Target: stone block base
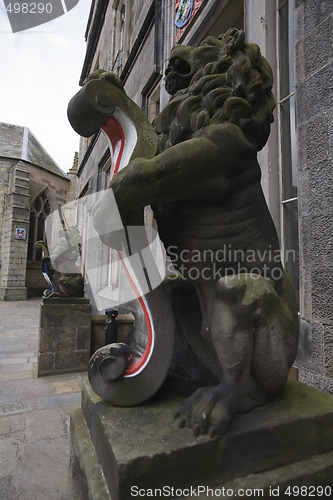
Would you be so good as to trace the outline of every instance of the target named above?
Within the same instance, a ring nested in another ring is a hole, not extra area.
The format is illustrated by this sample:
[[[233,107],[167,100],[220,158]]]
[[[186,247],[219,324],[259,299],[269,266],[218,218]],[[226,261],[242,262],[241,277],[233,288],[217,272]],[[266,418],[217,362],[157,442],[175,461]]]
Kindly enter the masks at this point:
[[[84,298],[44,298],[41,305],[39,339],[38,376],[51,374],[83,371],[87,370],[90,355],[91,333],[91,307],[88,299]]]
[[[20,301],[27,300],[27,288],[25,287],[0,287],[0,300],[5,301]]]
[[[190,429],[180,429],[173,417],[181,398],[161,393],[150,402],[133,408],[112,407],[93,393],[88,382],[83,387],[82,409],[76,410],[71,417],[71,455],[69,484],[70,498],[79,498],[93,500],[129,500],[135,496],[143,498],[188,498],[191,491],[196,498],[236,497],[241,489],[260,489],[260,494],[253,496],[289,498],[287,486],[331,487],[333,492],[333,397],[293,380],[289,380],[285,388],[278,397],[270,401],[263,407],[235,418],[225,436],[210,438],[206,436],[194,438]],[[223,488],[230,490],[223,495]],[[164,489],[166,495],[158,494]]]

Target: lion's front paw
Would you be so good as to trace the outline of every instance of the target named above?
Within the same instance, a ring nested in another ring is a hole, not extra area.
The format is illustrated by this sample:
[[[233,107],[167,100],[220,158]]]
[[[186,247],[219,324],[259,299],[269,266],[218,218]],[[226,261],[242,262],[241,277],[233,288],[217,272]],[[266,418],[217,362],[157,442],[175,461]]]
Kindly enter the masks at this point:
[[[225,433],[231,420],[236,412],[237,405],[232,396],[222,390],[220,386],[215,387],[204,387],[197,390],[188,398],[181,403],[177,412],[174,417],[179,419],[179,427],[191,427],[195,436],[208,433],[212,436]]]

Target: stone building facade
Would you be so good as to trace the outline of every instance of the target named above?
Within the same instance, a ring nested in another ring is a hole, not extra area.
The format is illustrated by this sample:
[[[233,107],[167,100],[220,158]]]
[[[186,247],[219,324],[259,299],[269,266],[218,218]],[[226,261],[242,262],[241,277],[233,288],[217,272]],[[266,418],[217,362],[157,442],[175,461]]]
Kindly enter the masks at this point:
[[[333,190],[332,186],[333,168],[333,29],[333,4],[328,1],[319,1],[295,0],[295,95],[299,196],[300,284],[301,339],[299,353],[300,380],[333,393],[333,229]]]
[[[258,155],[262,171],[262,184],[265,196],[279,234],[284,264],[292,279],[299,297],[300,319],[300,345],[296,364],[300,380],[333,393],[332,232],[331,186],[332,162],[332,35],[333,4],[326,0],[133,0],[93,0],[86,32],[87,50],[80,79],[81,85],[90,73],[99,68],[115,72],[121,79],[129,96],[139,105],[151,121],[165,105],[169,98],[164,87],[164,74],[172,46],[176,43],[196,45],[209,35],[218,35],[233,27],[244,29],[247,42],[257,43],[272,67],[275,81],[273,90],[276,97],[275,119],[267,145]],[[110,156],[106,140],[100,132],[90,138],[81,140],[77,184],[77,196],[83,200],[85,195],[94,193],[106,187],[107,174],[110,167]],[[112,296],[119,295],[122,281],[115,277],[116,267],[112,267],[112,254],[101,256],[110,269],[107,279],[86,288],[96,312],[112,305]],[[89,246],[83,249],[84,264],[89,257]],[[81,210],[81,228],[84,234],[84,210]],[[182,21],[181,14],[187,9],[189,15]],[[96,301],[97,295],[105,300]]]
[[[24,300],[30,295],[40,295],[46,287],[46,283],[42,275],[40,267],[40,256],[33,247],[35,241],[45,239],[45,229],[44,225],[46,217],[60,206],[69,201],[70,191],[70,178],[72,178],[74,191],[76,183],[76,172],[72,171],[69,175],[65,174],[44,149],[28,128],[4,123],[0,123],[0,265],[0,300]]]

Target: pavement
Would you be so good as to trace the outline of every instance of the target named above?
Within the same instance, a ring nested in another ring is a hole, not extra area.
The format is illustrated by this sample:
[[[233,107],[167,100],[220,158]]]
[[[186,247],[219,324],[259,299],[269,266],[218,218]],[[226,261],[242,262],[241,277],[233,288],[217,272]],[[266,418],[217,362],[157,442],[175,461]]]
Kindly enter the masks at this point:
[[[40,298],[17,302],[0,302],[0,500],[67,500],[67,480],[69,461],[69,421],[71,412],[80,406],[82,380],[86,377],[86,373],[70,374],[41,377],[37,378],[37,363]]]

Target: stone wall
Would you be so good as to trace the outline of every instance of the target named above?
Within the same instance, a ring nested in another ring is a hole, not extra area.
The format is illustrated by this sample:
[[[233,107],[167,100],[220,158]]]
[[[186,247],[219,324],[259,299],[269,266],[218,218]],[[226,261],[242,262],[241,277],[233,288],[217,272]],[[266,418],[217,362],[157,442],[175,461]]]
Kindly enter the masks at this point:
[[[39,192],[46,187],[48,187],[48,192],[52,197],[50,200],[52,210],[57,209],[57,203],[61,206],[65,204],[67,200],[67,193],[69,185],[69,180],[63,177],[51,174],[51,173],[37,166],[31,164],[27,164],[30,174],[30,184],[29,193],[32,201]]]
[[[87,369],[90,356],[91,338],[91,307],[87,298],[60,298],[52,297],[50,298],[43,298],[40,316],[39,347],[37,376],[80,371],[84,371]]]
[[[155,32],[155,29],[151,29],[147,35],[147,37],[141,48],[138,59],[137,59],[125,84],[125,89],[128,94],[138,106],[142,106],[142,94],[143,88],[147,82],[147,78],[153,73],[154,69]]]
[[[42,297],[44,290],[49,289],[50,287],[44,278],[41,270],[41,266],[40,261],[36,263],[28,263],[26,271],[26,279],[27,297]]]
[[[56,210],[60,206],[66,203],[69,181],[64,177],[57,176],[39,167],[23,161],[18,162],[11,159],[2,158],[0,162],[0,266],[0,300],[25,300],[27,296],[27,288],[32,288],[28,296],[40,294],[47,286],[40,269],[40,265],[35,269],[27,268],[27,253],[31,202],[39,192],[47,187],[52,210]],[[25,239],[17,239],[15,232],[16,227],[26,229]]]
[[[10,170],[8,193],[5,197],[4,219],[3,226],[1,252],[0,289],[0,300],[25,300],[27,295],[25,283],[29,224],[30,207],[29,184],[29,170],[20,162]],[[16,232],[16,228],[23,230],[19,236]]]
[[[333,82],[333,29],[333,2],[318,0],[295,0],[295,10],[296,112],[299,179],[300,272],[300,294],[301,334],[298,361],[300,380],[321,389],[333,392],[333,312],[332,307],[333,285],[333,222],[332,201],[333,191],[332,182],[333,166],[332,162],[333,150],[333,104],[332,100]]]
[[[2,236],[3,230],[3,222],[5,206],[5,200],[8,193],[9,179],[9,173],[11,168],[16,161],[10,159],[0,158],[0,257],[1,255]],[[0,266],[1,264],[1,258],[0,260]]]

